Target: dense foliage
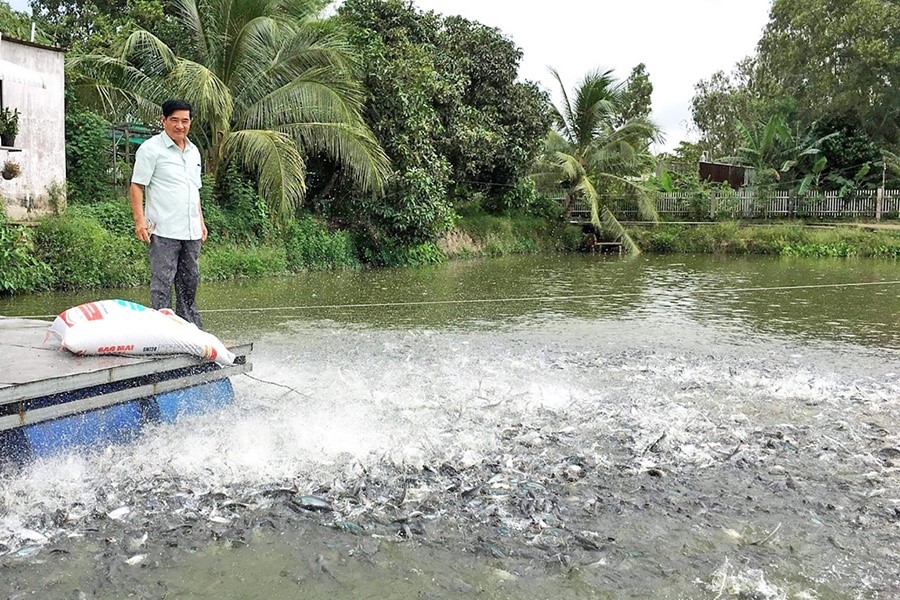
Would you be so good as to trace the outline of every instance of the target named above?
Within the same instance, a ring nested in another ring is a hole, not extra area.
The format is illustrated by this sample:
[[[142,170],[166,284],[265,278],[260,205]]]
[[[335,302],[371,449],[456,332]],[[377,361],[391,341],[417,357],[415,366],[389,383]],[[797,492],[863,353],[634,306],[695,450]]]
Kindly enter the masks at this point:
[[[110,123],[100,115],[90,111],[73,110],[66,112],[65,122],[66,136],[66,154],[67,198],[70,203],[87,203],[108,200],[114,197],[114,190],[110,183],[111,156]]]
[[[9,224],[6,220],[4,213],[0,210],[0,293],[12,293],[33,291],[47,287],[50,282],[51,270],[47,263],[40,260],[35,253],[32,237],[29,231],[24,227]]]
[[[890,186],[900,184],[900,172],[889,167],[900,149],[900,41],[895,23],[900,22],[900,5],[892,0],[774,0],[770,18],[755,55],[741,62],[730,77],[719,71],[697,85],[692,107],[693,121],[701,136],[701,145],[709,158],[732,157],[746,147],[747,132],[761,131],[777,121],[808,147],[818,140],[819,157],[811,161],[795,161],[793,182],[806,182],[827,189],[847,190],[861,185],[880,186],[883,176],[890,181]],[[781,171],[783,156],[773,151],[771,160],[762,166],[765,173]],[[759,163],[755,158],[744,152],[744,163]],[[778,183],[780,179],[766,176],[761,183]]]
[[[418,12],[411,3],[400,0],[347,0],[338,11],[341,19],[352,27],[352,40],[362,58],[363,81],[370,92],[364,115],[395,166],[395,174],[389,182],[385,199],[358,200],[344,209],[344,216],[358,215],[367,231],[402,243],[418,244],[432,240],[449,229],[454,219],[451,197],[464,201],[476,194],[487,199],[500,198],[526,175],[549,123],[546,100],[534,84],[515,82],[521,51],[498,30],[457,17],[443,18],[435,14]]]

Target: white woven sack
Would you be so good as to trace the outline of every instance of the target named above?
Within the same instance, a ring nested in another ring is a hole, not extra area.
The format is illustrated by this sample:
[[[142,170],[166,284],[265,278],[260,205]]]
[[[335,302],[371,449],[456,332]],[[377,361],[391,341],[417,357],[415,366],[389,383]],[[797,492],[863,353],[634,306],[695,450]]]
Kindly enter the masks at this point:
[[[132,302],[121,300],[102,300],[69,308],[58,316],[48,330],[49,335],[53,336],[62,347],[78,355],[147,355],[185,353],[212,360],[221,365],[232,365],[236,356],[229,351],[219,339],[177,316],[171,309],[155,310]]]

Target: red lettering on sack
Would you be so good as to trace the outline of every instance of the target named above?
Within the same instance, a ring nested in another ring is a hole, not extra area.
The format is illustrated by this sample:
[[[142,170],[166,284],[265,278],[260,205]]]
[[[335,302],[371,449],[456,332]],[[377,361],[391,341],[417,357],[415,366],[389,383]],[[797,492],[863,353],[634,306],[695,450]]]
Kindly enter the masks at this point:
[[[111,346],[99,347],[97,351],[98,354],[107,353],[119,353],[132,351],[134,349],[134,345],[121,345],[117,346]]]
[[[85,316],[88,321],[92,321],[99,320],[103,319],[103,315],[95,303],[88,303],[78,306],[78,307]]]

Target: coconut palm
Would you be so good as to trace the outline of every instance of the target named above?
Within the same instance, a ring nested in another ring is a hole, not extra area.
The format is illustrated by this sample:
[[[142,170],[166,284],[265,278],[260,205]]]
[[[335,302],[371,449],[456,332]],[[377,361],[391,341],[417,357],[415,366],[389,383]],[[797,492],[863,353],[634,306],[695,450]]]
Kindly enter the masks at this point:
[[[646,118],[631,118],[616,126],[623,102],[622,86],[615,81],[611,71],[591,71],[574,89],[571,100],[557,71],[550,69],[560,86],[562,101],[561,107],[554,107],[556,128],[548,134],[543,155],[539,162],[535,176],[539,183],[548,183],[561,187],[566,194],[567,206],[578,200],[586,201],[591,206],[591,221],[598,230],[604,231],[621,241],[630,253],[640,253],[639,249],[608,206],[610,194],[630,192],[637,198],[639,216],[656,221],[658,216],[652,196],[639,179],[653,163],[648,144],[661,138],[658,128]]]
[[[288,219],[304,199],[307,158],[321,155],[340,165],[358,187],[369,192],[379,189],[389,169],[388,160],[361,116],[365,92],[352,74],[354,63],[352,53],[333,23],[315,19],[322,3],[317,0],[174,0],[169,4],[186,37],[179,41],[180,55],[148,30],[136,30],[112,54],[75,57],[68,66],[81,77],[82,94],[108,113],[158,119],[162,100],[173,97],[186,99],[195,109],[191,135],[205,154],[207,171],[215,175],[233,161],[256,175],[260,192],[274,214]]]

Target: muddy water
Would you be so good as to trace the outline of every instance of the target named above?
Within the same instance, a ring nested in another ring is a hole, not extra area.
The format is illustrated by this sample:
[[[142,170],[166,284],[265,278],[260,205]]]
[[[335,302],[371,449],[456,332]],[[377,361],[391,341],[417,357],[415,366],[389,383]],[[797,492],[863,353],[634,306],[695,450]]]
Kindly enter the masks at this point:
[[[331,274],[203,287],[206,326],[223,337],[255,339],[253,377],[235,378],[236,402],[225,410],[150,428],[134,443],[54,457],[0,475],[0,598],[300,598],[851,598],[900,596],[900,285],[900,264],[874,261],[728,260],[690,257],[619,259],[563,256],[472,261],[428,269]],[[43,315],[99,296],[81,294],[1,299],[0,315]],[[141,289],[102,293],[144,302]]]

